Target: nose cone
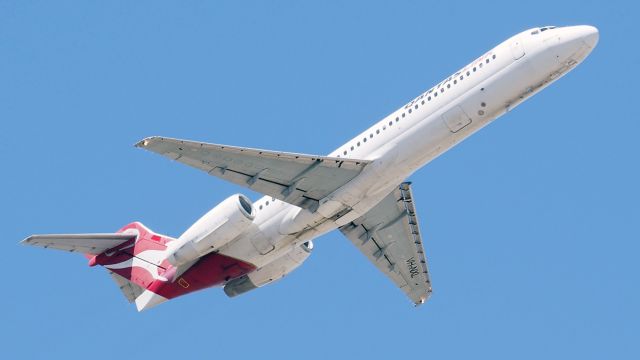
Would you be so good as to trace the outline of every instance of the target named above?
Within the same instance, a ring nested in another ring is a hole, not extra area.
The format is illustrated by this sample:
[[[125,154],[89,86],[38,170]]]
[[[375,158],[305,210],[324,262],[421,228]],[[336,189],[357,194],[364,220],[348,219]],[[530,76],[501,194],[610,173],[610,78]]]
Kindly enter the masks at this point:
[[[582,34],[582,38],[585,43],[591,48],[593,49],[596,45],[599,39],[599,32],[597,28],[593,26],[585,25],[581,26],[579,26],[579,30]]]
[[[598,41],[599,37],[599,33],[596,27],[586,25],[582,25],[578,26],[573,26],[560,29],[562,34],[561,36],[562,40],[561,41],[568,44],[576,44],[583,43],[592,49],[594,48]]]
[[[599,32],[595,27],[586,25],[574,26],[558,28],[553,31],[549,31],[545,41],[549,46],[549,48],[556,56],[557,61],[561,63],[570,63],[581,62],[591,52],[598,42],[599,36]]]

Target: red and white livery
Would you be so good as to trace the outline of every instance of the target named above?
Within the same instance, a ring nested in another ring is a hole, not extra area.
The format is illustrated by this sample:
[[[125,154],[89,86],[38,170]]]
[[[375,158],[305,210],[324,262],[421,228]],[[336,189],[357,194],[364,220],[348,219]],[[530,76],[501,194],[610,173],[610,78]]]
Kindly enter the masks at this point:
[[[24,240],[23,244],[83,253],[91,266],[101,266],[108,270],[124,294],[141,311],[173,298],[205,288],[220,286],[228,296],[233,297],[282,278],[306,261],[313,248],[311,240],[337,228],[383,273],[401,289],[416,305],[425,302],[433,291],[411,184],[405,181],[412,173],[489,123],[561,77],[586,58],[598,42],[598,30],[592,26],[546,27],[528,29],[508,39],[325,156],[319,156],[245,148],[150,136],[135,145],[266,195],[254,202],[239,194],[229,197],[206,214],[178,238],[157,234],[136,221],[113,233],[87,234],[34,235]]]

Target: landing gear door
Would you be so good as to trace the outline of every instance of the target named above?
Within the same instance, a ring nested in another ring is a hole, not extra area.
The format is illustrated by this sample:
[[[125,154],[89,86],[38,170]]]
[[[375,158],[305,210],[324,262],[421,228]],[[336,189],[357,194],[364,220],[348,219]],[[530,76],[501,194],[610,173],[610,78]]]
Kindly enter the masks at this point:
[[[442,113],[442,118],[444,122],[451,132],[455,133],[470,124],[472,121],[469,117],[463,110],[460,106],[455,106],[443,114]]]
[[[525,50],[523,45],[521,41],[516,39],[511,44],[511,52],[514,60],[517,60],[521,58],[525,55]]]

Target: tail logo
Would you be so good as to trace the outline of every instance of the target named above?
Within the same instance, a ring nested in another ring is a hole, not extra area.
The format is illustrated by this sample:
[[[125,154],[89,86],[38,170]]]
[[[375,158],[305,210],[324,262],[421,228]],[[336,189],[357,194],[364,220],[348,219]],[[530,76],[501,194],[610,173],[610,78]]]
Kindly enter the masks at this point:
[[[130,234],[136,234],[135,240],[128,243],[122,244],[122,246],[103,252],[100,256],[99,264],[144,287],[148,286],[154,281],[158,280],[166,283],[168,280],[164,275],[169,264],[166,260],[166,244],[168,239],[155,234],[141,224],[137,223],[131,223],[124,228],[119,232]]]

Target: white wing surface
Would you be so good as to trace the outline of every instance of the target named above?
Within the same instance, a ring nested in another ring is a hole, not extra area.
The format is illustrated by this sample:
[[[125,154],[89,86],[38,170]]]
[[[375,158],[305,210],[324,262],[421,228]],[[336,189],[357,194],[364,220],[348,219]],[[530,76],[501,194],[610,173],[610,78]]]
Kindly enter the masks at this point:
[[[403,183],[365,215],[340,228],[342,233],[381,271],[406,293],[411,300],[417,305],[424,303],[430,297],[432,290],[430,278],[417,217],[409,183]]]
[[[137,146],[204,171],[212,175],[300,207],[315,211],[320,200],[350,181],[360,173],[369,161],[270,151],[158,137],[151,137],[138,142]]]

